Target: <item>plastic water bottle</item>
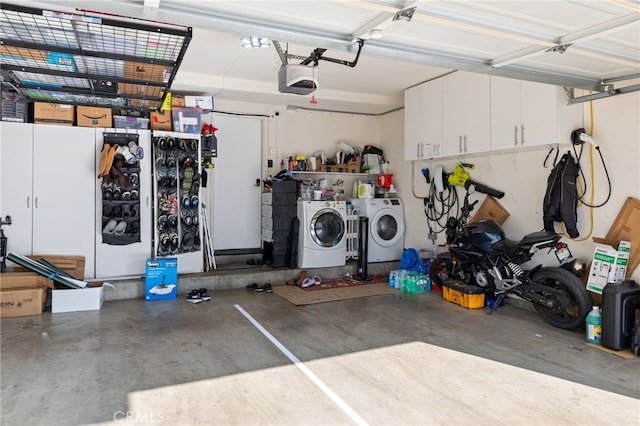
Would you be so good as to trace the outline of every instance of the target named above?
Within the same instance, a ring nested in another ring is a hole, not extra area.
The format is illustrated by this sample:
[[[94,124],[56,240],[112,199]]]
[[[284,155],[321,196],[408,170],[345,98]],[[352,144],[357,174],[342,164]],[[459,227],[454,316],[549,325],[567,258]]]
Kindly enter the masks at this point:
[[[601,344],[602,317],[598,306],[593,306],[591,312],[587,316],[585,321],[586,323],[586,341],[590,343],[597,344]]]

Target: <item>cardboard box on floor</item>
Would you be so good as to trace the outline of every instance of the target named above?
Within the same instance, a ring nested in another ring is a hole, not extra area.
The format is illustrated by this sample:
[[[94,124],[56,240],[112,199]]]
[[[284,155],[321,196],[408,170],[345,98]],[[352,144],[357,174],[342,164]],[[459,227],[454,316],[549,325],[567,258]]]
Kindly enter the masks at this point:
[[[626,277],[631,276],[640,264],[640,200],[631,197],[627,197],[622,207],[607,234],[604,238],[593,237],[593,241],[597,244],[603,244],[617,248],[621,241],[625,241],[629,242],[631,246],[627,266]],[[601,295],[593,292],[591,294],[594,304],[601,305]]]
[[[46,298],[46,288],[51,282],[44,277],[31,272],[9,272],[0,274],[0,318],[37,315],[42,313],[43,308]]]
[[[56,289],[52,290],[52,299],[51,312],[56,313],[96,310],[101,309],[104,299],[104,283],[90,283],[87,287],[80,289]]]

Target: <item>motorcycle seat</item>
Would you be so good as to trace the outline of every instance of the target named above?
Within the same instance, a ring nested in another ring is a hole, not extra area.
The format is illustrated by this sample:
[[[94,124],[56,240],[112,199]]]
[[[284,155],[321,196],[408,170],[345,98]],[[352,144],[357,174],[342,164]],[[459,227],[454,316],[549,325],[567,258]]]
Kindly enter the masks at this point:
[[[497,251],[504,252],[513,250],[523,246],[529,246],[556,238],[557,234],[552,232],[546,231],[541,231],[537,232],[531,233],[525,236],[519,241],[517,241],[506,239],[501,240],[493,244],[492,248]]]

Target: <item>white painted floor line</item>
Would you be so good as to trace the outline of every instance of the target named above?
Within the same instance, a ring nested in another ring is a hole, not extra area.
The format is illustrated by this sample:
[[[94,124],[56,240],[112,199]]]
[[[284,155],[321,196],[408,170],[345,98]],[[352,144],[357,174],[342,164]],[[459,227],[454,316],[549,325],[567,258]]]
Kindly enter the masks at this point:
[[[368,423],[361,417],[343,400],[332,390],[292,353],[256,320],[238,304],[233,305],[266,337],[286,356],[293,362],[295,366],[299,369],[313,382],[337,405],[358,425],[368,425]]]

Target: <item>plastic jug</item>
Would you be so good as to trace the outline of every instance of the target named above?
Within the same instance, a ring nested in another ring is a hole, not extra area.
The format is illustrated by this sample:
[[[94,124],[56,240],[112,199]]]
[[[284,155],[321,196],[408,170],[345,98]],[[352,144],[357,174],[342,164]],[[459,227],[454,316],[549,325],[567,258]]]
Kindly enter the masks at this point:
[[[593,306],[591,312],[587,316],[585,321],[586,323],[586,341],[590,343],[597,344],[601,344],[602,318],[599,307],[597,306]]]

